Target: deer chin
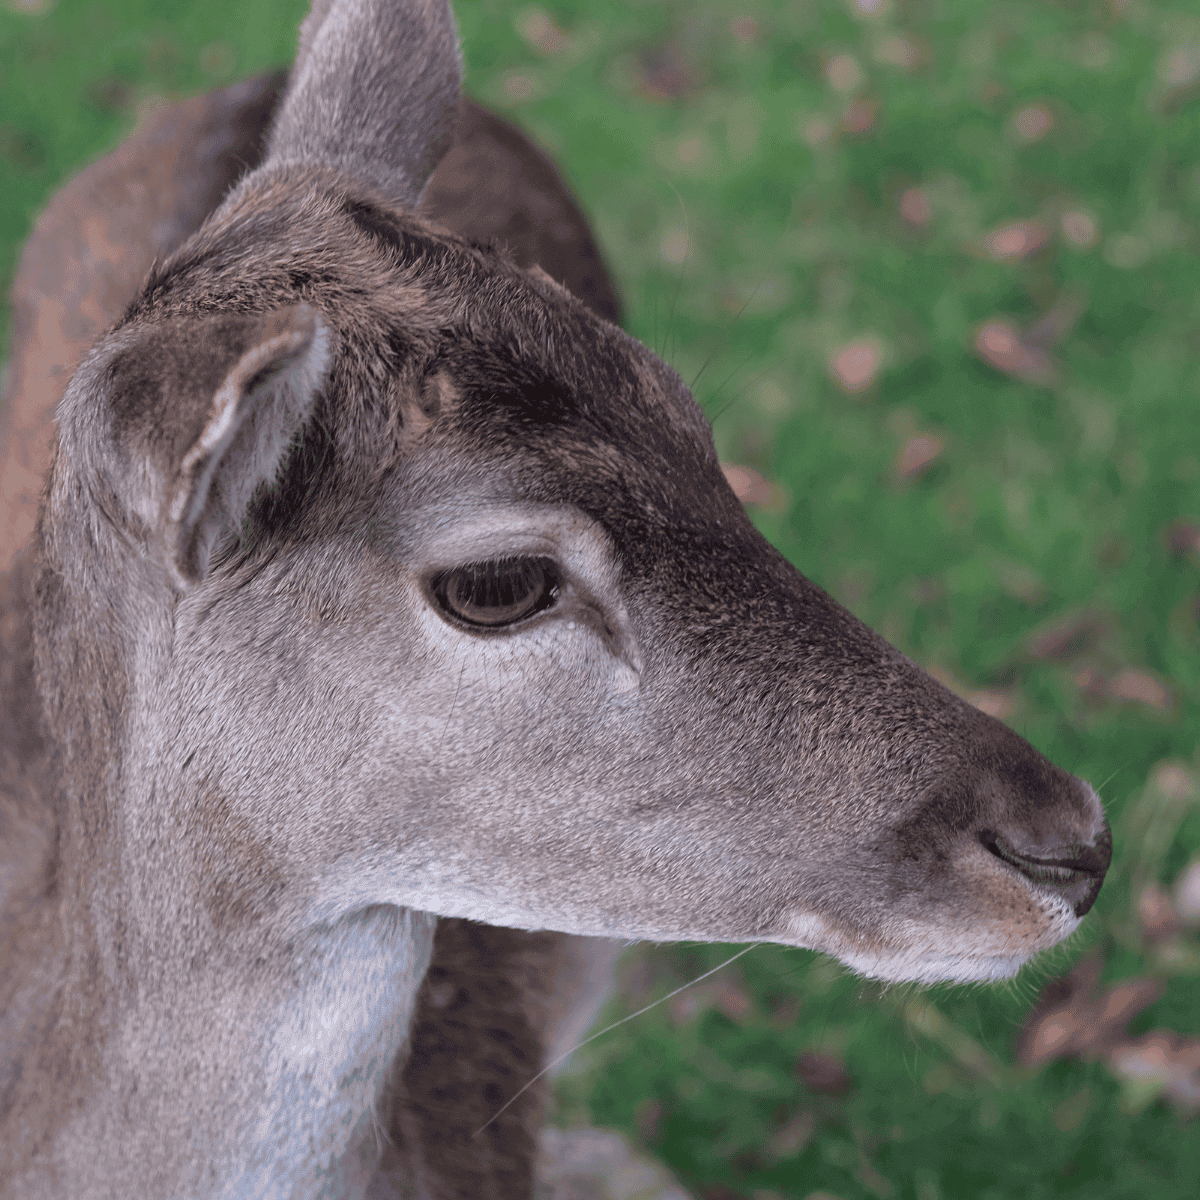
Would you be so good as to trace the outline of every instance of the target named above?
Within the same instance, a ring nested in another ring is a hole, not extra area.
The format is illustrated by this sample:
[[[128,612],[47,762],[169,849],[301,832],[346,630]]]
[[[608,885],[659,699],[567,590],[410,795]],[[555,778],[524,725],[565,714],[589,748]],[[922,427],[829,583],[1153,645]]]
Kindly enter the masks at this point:
[[[1065,900],[1055,897],[1038,897],[1046,903],[1042,910],[1044,921],[1037,931],[1007,929],[1004,924],[952,926],[921,923],[909,920],[892,921],[880,935],[847,932],[816,914],[804,913],[793,916],[782,939],[829,954],[858,975],[888,983],[916,983],[920,984],[992,982],[1013,978],[1034,955],[1054,947],[1072,934],[1081,923]]]

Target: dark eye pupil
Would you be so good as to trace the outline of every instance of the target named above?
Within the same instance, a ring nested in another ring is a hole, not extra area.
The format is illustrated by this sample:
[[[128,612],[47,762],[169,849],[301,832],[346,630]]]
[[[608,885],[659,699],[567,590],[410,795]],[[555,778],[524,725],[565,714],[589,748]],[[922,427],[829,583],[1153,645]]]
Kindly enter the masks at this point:
[[[547,557],[503,559],[471,564],[446,572],[434,584],[434,594],[445,611],[469,624],[493,628],[511,624],[551,606],[557,598],[559,587],[555,566]]]

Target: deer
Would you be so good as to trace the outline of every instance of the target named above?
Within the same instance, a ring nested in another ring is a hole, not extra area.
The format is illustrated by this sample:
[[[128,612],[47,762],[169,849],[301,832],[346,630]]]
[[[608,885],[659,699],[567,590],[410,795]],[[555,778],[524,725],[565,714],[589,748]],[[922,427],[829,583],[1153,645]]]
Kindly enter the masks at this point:
[[[457,28],[446,0],[314,0],[290,75],[256,79],[173,109],[65,188],[36,226],[15,284],[16,336],[5,418],[4,720],[0,771],[0,1191],[19,1197],[529,1197],[543,1092],[525,1086],[588,1021],[621,941],[769,942],[821,950],[867,978],[923,983],[1001,980],[1072,934],[1095,901],[1111,857],[1111,836],[1097,792],[929,676],[792,567],[758,532],[724,479],[707,421],[677,373],[619,327],[619,304],[583,217],[551,163],[510,125],[463,99]]]

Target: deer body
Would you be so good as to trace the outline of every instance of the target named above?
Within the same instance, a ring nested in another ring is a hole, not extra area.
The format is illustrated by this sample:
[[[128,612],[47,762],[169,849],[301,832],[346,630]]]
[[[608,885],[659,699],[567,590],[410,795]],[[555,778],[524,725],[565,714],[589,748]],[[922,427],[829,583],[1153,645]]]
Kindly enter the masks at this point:
[[[190,238],[154,267],[75,373],[58,408],[58,440],[34,546],[17,558],[12,611],[28,601],[33,651],[13,632],[5,662],[33,723],[6,748],[0,1181],[25,1196],[516,1196],[528,1193],[535,1094],[474,1142],[466,1138],[538,1070],[574,996],[617,938],[766,940],[825,949],[867,975],[918,980],[1002,978],[1076,928],[1108,866],[1108,832],[1095,792],[937,684],[787,565],[755,532],[723,480],[701,412],[671,369],[547,275],[432,224],[419,208],[456,193],[452,177],[429,177],[450,146],[459,105],[455,30],[441,0],[317,0],[261,165],[243,179]],[[566,277],[607,317],[616,311],[592,253]],[[484,207],[457,227],[477,236]]]

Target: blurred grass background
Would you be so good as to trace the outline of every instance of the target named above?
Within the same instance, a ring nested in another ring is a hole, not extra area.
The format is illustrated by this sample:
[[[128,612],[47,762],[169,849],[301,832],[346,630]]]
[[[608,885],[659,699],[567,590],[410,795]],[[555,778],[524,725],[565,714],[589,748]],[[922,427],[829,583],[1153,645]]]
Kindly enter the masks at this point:
[[[618,1126],[655,1152],[706,1200],[801,1198],[1195,1197],[1200,1179],[1200,1076],[1169,1062],[1122,1070],[1104,1056],[1015,1066],[1017,1037],[1041,985],[1091,949],[1103,962],[1102,982],[1152,978],[1162,997],[1133,1019],[1128,1036],[1165,1029],[1186,1049],[1200,1033],[1200,942],[1178,912],[1154,923],[1200,849],[1200,438],[1195,417],[1200,370],[1200,17],[1191,1],[1074,0],[984,3],[973,0],[545,0],[540,4],[459,0],[469,91],[527,128],[553,152],[591,215],[626,302],[628,328],[677,366],[713,419],[721,457],[749,468],[758,524],[801,569],[927,668],[1101,789],[1116,831],[1116,867],[1081,935],[1007,988],[878,989],[811,953],[760,946],[709,982],[591,1044],[559,1088],[558,1119]],[[6,294],[21,243],[50,192],[156,106],[290,60],[304,0],[4,0],[0,12],[0,281]],[[612,1015],[631,1010],[722,960],[725,947],[678,947],[632,953]]]

